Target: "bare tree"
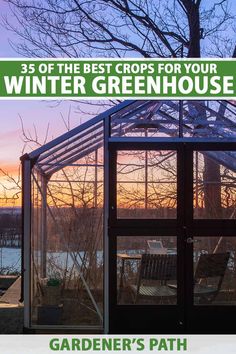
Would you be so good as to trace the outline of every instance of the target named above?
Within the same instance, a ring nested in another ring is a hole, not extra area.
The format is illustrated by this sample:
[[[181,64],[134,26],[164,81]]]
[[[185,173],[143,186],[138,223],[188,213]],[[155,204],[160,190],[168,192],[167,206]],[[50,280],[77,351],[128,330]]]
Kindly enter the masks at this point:
[[[68,57],[125,57],[129,56],[147,57],[198,57],[211,55],[218,56],[235,56],[236,51],[233,26],[235,18],[230,8],[231,0],[216,0],[211,2],[204,0],[170,0],[166,1],[156,0],[71,0],[45,0],[41,1],[35,0],[5,0],[10,6],[14,20],[5,18],[4,22],[8,29],[15,32],[18,36],[19,42],[12,44],[18,53],[33,57],[55,57],[59,56]],[[219,172],[213,162],[206,159],[206,175],[214,174],[217,184],[219,181]],[[209,185],[206,189],[206,195],[212,195]],[[216,200],[220,210],[220,195]]]
[[[225,56],[232,56],[235,44],[231,29],[234,19],[229,0],[215,0],[210,3],[205,0],[170,0],[166,1],[154,0],[104,0],[94,1],[74,0],[70,1],[46,0],[42,1],[32,0],[5,0],[10,5],[14,18],[14,22],[5,17],[5,23],[9,29],[17,33],[21,40],[18,44],[14,44],[15,49],[21,54],[34,57],[41,57],[45,56],[54,57],[60,56],[69,57],[124,57],[129,56],[152,57],[176,57],[181,55],[179,48],[183,46],[183,55],[190,57],[199,57],[201,54],[205,56],[211,54]]]
[[[196,57],[213,55],[222,57],[235,55],[235,32],[234,23],[235,17],[230,7],[231,0],[216,0],[210,2],[206,0],[169,0],[165,1],[157,0],[64,0],[60,1],[56,0],[3,0],[8,3],[11,10],[12,16],[3,18],[3,22],[7,28],[17,34],[17,43],[10,43],[20,55],[35,57],[66,57],[70,58],[85,57],[141,57],[150,58],[177,57],[181,56],[188,57]],[[108,106],[118,102],[95,102],[96,110],[103,110]],[[82,112],[89,110],[81,105],[77,108]]]

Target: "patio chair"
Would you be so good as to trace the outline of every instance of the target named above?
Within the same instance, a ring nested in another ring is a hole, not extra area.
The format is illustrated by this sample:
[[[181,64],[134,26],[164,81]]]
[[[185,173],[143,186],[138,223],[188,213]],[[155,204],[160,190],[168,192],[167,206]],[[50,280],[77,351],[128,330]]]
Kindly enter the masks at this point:
[[[220,291],[223,280],[229,259],[230,255],[229,251],[224,253],[206,254],[201,254],[196,269],[194,277],[194,300],[200,304],[207,304],[212,302],[216,297]],[[211,284],[208,283],[211,278]],[[213,282],[213,278],[216,280]]]
[[[206,254],[201,254],[198,262],[194,276],[194,302],[201,304],[208,304],[212,302],[216,297],[220,291],[225,272],[227,268],[228,261],[231,253],[227,252],[226,253]],[[167,284],[173,290],[177,290],[177,286],[174,284]],[[216,280],[213,282],[213,278]],[[210,279],[211,283],[209,284]]]
[[[149,254],[143,254],[142,256],[137,285],[130,285],[130,289],[132,293],[135,304],[140,298],[151,299],[155,299],[161,301],[170,301],[176,297],[177,293],[176,289],[172,289],[167,286],[167,281],[176,280],[177,272],[177,255]]]

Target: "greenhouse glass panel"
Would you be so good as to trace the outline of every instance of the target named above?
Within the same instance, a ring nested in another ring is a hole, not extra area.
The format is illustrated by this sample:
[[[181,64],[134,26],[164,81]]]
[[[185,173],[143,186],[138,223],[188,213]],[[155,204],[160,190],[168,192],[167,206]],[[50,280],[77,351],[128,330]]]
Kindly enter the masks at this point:
[[[235,247],[236,209],[236,105],[230,101],[168,100],[139,100],[122,102],[22,157],[23,189],[23,252],[24,266],[22,271],[24,287],[24,324],[27,331],[50,333],[65,330],[81,333],[154,333],[165,328],[166,332],[177,333],[200,333],[203,324],[219,333],[225,330],[231,330],[229,316],[236,315]],[[216,288],[211,268],[218,268],[220,279]]]

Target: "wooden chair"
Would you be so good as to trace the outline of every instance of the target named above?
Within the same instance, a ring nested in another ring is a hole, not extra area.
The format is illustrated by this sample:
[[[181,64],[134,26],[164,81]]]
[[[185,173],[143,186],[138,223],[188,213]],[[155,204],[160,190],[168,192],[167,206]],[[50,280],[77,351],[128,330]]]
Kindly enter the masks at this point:
[[[229,251],[224,253],[206,254],[201,254],[196,269],[194,277],[194,302],[201,304],[207,304],[212,302],[216,297],[220,291],[223,280],[229,259],[230,255]],[[203,283],[209,281],[210,278],[216,278],[215,284],[205,284]]]
[[[177,277],[177,255],[166,255],[144,254],[142,256],[138,280],[137,285],[131,285],[130,288],[134,297],[134,304],[141,298],[158,299],[162,301],[169,301],[177,296],[177,286],[168,284],[166,283],[170,281],[176,281]],[[207,304],[212,302],[220,291],[230,255],[229,251],[224,253],[208,254],[201,254],[197,266],[194,277],[194,302],[201,304]],[[217,278],[216,284],[202,284],[211,278]],[[145,284],[151,281],[151,285]]]
[[[176,289],[172,289],[167,286],[167,281],[176,280],[177,274],[177,256],[175,255],[143,254],[141,260],[139,275],[137,285],[130,285],[130,287],[135,303],[141,298],[156,299],[162,301],[169,301],[176,297],[177,293]]]

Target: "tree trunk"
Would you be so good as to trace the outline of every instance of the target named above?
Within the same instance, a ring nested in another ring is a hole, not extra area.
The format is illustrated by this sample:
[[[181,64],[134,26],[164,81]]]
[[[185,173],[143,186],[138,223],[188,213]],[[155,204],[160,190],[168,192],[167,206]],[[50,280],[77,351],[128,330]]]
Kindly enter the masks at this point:
[[[201,37],[200,32],[200,24],[199,7],[194,4],[193,4],[189,10],[188,14],[189,22],[190,39],[188,57],[191,58],[198,58],[201,56],[200,49],[200,41]]]
[[[205,215],[208,218],[220,218],[221,214],[221,188],[220,165],[217,163],[210,159],[206,156],[204,156],[204,172],[203,176],[204,184]],[[195,3],[186,2],[186,7],[188,11],[188,19],[189,23],[190,39],[188,57],[191,58],[201,58],[200,42],[202,34],[201,33],[200,21],[199,8],[199,2],[195,4]],[[202,109],[201,115],[207,119],[206,112]]]
[[[221,218],[221,186],[220,165],[211,159],[207,156],[204,156],[204,171],[203,175],[204,187],[205,212],[205,217],[210,219],[215,218]]]

